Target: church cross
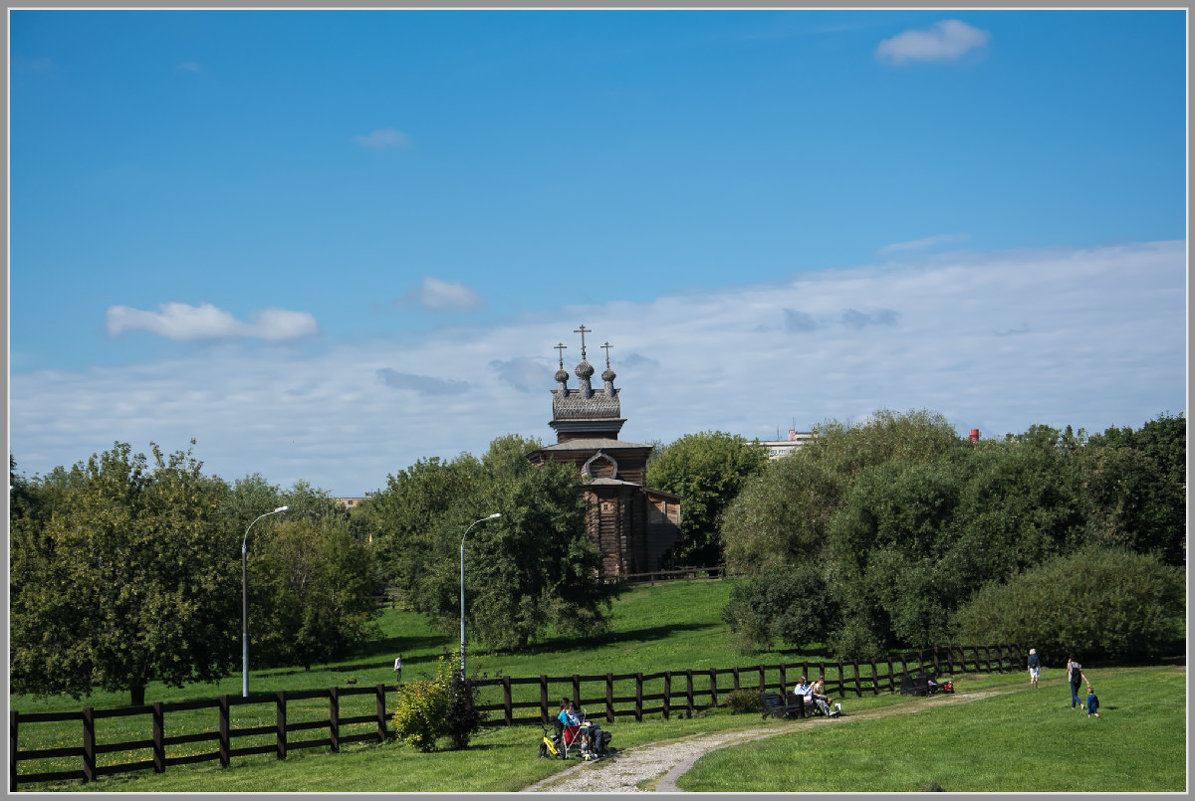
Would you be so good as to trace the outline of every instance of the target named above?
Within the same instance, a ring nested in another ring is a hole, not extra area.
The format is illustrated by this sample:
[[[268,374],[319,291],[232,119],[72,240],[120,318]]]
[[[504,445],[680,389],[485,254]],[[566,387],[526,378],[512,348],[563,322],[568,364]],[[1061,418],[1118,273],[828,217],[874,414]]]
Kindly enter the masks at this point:
[[[563,350],[567,348],[563,343],[558,343],[558,345],[553,347],[559,351],[560,369],[563,369]]]
[[[601,346],[606,352],[606,366],[608,370],[610,368],[609,351],[612,346],[607,342]]]
[[[583,323],[580,328],[574,330],[574,333],[580,333],[581,335],[582,344],[581,353],[583,362],[586,358],[585,337],[585,333],[591,333],[593,329],[586,329]]]

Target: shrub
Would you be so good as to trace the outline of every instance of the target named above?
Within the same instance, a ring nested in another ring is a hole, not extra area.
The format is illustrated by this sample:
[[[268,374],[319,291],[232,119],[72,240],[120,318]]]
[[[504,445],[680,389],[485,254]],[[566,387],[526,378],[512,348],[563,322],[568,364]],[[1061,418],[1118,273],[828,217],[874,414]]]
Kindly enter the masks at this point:
[[[732,714],[747,713],[758,713],[762,711],[762,703],[758,692],[754,690],[742,689],[731,692],[727,697],[727,705],[731,708]]]
[[[392,718],[399,740],[426,752],[435,750],[438,738],[445,728],[445,714],[447,707],[447,694],[444,687],[434,680],[422,680],[401,686],[397,709]]]
[[[442,654],[437,661],[436,676],[401,686],[397,709],[392,718],[399,740],[426,752],[436,749],[439,738],[446,735],[453,750],[466,749],[470,739],[484,722],[484,716],[477,705],[479,690],[474,679],[463,677],[457,667],[459,663],[459,651]]]
[[[1167,567],[1154,556],[1101,547],[1088,547],[1069,556],[1055,558],[1004,583],[987,585],[957,613],[959,633],[964,642],[1013,642],[1036,648],[1044,664],[1063,665],[1068,653],[1074,653],[1081,660],[1130,660],[1148,658],[1164,651],[1173,640],[1184,611],[1185,589],[1181,568]]]
[[[447,692],[446,712],[444,717],[445,727],[452,749],[459,750],[467,748],[470,739],[484,722],[484,715],[478,707],[479,688],[473,678],[468,678],[461,675],[459,671],[454,671]]]
[[[730,625],[733,641],[741,654],[769,647],[774,637],[778,637],[791,647],[800,648],[824,640],[837,616],[837,606],[832,600],[817,564],[803,562],[792,567],[770,571],[756,578],[734,586],[721,617]]]

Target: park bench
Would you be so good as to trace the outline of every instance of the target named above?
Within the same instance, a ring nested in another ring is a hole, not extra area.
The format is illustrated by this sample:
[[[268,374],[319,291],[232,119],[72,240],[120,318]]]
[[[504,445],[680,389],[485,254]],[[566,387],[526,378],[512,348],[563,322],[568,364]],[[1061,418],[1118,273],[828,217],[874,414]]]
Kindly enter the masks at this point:
[[[762,716],[765,720],[767,717],[782,718],[805,717],[807,713],[806,706],[802,698],[798,698],[791,692],[782,695],[776,692],[762,692],[760,696],[762,708]],[[808,714],[813,714],[811,709]]]

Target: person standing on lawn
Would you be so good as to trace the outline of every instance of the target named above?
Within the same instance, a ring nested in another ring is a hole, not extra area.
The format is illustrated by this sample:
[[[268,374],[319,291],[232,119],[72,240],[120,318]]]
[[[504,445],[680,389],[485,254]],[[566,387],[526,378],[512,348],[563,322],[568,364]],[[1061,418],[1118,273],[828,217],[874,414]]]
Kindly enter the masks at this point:
[[[1066,666],[1068,682],[1072,691],[1072,710],[1077,706],[1082,710],[1084,707],[1084,703],[1079,696],[1079,687],[1084,683],[1089,683],[1088,679],[1083,673],[1081,664],[1077,662],[1072,654],[1068,656],[1067,666]]]
[[[1029,651],[1028,661],[1027,663],[1031,686],[1035,688],[1039,687],[1040,666],[1040,661],[1035,649],[1031,648]]]

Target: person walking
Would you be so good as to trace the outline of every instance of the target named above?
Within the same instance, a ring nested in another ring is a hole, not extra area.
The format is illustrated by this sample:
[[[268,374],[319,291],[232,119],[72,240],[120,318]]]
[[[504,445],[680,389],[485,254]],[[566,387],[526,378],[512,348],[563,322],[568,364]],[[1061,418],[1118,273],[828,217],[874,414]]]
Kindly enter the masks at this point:
[[[1068,655],[1068,659],[1066,668],[1067,672],[1066,676],[1072,692],[1072,710],[1077,706],[1081,709],[1085,708],[1084,703],[1079,696],[1079,687],[1084,683],[1089,683],[1088,679],[1082,671],[1082,667],[1080,663],[1076,661],[1073,655]]]
[[[1035,688],[1039,687],[1040,667],[1040,661],[1035,649],[1031,648],[1029,651],[1028,661],[1027,663],[1031,686]]]
[[[394,671],[396,675],[396,683],[401,683],[402,659],[401,653],[396,658],[394,664]]]

